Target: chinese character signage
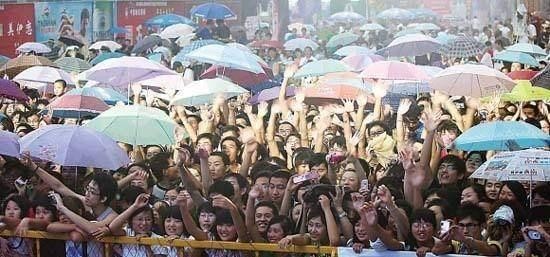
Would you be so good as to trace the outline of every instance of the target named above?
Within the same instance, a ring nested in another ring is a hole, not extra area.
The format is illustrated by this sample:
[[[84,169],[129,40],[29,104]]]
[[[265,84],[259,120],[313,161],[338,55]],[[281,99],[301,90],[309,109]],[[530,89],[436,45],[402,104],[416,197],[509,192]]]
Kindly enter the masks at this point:
[[[79,39],[83,42],[91,42],[92,32],[92,2],[40,2],[34,4],[34,8],[36,21],[36,42],[46,41],[50,39],[57,39],[61,36],[72,37]]]
[[[110,33],[110,30],[113,26],[113,2],[109,1],[100,2],[96,1],[94,4],[93,27],[93,36],[92,41],[108,40],[112,40],[112,33]]]
[[[0,4],[0,54],[10,57],[16,57],[15,49],[23,43],[35,41],[34,12],[33,4]]]

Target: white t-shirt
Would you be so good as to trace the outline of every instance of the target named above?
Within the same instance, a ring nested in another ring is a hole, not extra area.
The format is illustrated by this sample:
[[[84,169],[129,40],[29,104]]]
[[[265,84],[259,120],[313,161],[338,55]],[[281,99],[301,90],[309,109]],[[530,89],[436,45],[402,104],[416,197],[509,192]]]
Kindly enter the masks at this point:
[[[147,257],[147,248],[145,248],[149,246],[142,245],[126,244],[122,244],[122,253],[123,251],[122,257]],[[168,255],[168,248],[163,246],[158,245],[154,245],[150,247],[154,255]],[[135,232],[131,228],[127,227],[125,228],[126,236],[135,236]],[[162,238],[162,236],[152,233],[151,238]]]

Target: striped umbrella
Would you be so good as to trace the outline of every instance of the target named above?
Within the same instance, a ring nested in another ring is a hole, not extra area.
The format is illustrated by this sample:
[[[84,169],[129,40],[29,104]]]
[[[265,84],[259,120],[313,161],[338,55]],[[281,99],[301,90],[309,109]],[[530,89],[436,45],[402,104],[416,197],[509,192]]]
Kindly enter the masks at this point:
[[[68,72],[74,72],[79,73],[86,70],[90,69],[92,66],[91,64],[79,58],[71,57],[63,57],[61,58],[60,58],[54,62],[60,68]]]
[[[218,44],[222,45],[224,43],[216,40],[196,40],[198,41],[193,41],[191,44],[186,46],[182,48],[178,54],[172,58],[172,64],[177,61],[181,62],[182,64],[192,62],[190,61],[192,60],[187,58],[187,54],[188,54],[193,51],[204,46],[212,44]]]
[[[65,118],[80,118],[93,116],[94,117],[103,112],[109,109],[109,107],[105,102],[98,98],[89,96],[77,95],[65,95],[59,98],[58,98],[52,102],[41,111],[41,114],[46,114],[50,115],[54,117]]]
[[[459,35],[459,36],[449,41],[449,43],[440,51],[445,55],[450,58],[465,58],[479,55],[483,53],[484,45],[478,41],[471,37],[463,35]]]
[[[550,89],[550,66],[547,66],[544,70],[539,72],[536,76],[531,79],[531,83],[536,86],[541,87],[548,89]]]
[[[4,76],[6,74],[11,78],[15,77],[15,76],[28,68],[35,66],[44,66],[57,67],[53,62],[46,58],[41,56],[27,55],[25,56],[20,56],[16,58],[10,60],[3,64],[0,70],[0,76]]]

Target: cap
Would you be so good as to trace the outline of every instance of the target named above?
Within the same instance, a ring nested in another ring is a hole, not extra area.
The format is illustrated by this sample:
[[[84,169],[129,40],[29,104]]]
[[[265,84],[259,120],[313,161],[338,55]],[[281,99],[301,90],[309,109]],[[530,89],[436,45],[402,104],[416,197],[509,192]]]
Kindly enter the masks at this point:
[[[495,211],[493,215],[493,219],[495,222],[499,220],[503,220],[511,224],[515,223],[514,222],[514,215],[513,211],[510,207],[506,205],[502,205]]]

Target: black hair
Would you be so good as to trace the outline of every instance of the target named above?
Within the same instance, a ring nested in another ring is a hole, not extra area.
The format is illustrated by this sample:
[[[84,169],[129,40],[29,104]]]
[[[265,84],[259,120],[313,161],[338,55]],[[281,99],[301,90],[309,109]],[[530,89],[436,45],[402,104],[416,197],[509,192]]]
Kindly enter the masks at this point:
[[[203,202],[202,205],[201,203],[197,209],[197,216],[199,216],[201,212],[202,213],[215,213],[215,209],[210,202],[206,201],[208,202]]]
[[[342,136],[334,136],[329,142],[329,148],[335,145],[335,144],[345,149],[346,149],[346,139]]]
[[[230,173],[229,173],[224,176],[224,180],[228,178],[235,178],[241,189],[245,188],[248,189],[249,187],[249,183],[247,179],[245,177],[238,173],[234,173],[232,172]],[[235,193],[237,193],[236,191]]]
[[[278,170],[277,170],[271,174],[270,179],[275,178],[282,178],[287,180],[287,182],[290,178],[290,176],[291,176],[289,171],[285,169],[280,169]]]
[[[535,187],[532,191],[532,194],[533,196],[537,194],[544,198],[546,200],[550,200],[550,184],[546,183]]]
[[[155,177],[160,180],[163,176],[163,171],[169,168],[170,164],[169,163],[169,159],[171,158],[171,154],[166,152],[161,152],[151,157],[148,162],[151,170]]]
[[[131,185],[127,187],[120,193],[120,199],[124,201],[129,204],[130,204],[134,203],[137,198],[140,194],[146,193],[144,189],[140,187]]]
[[[485,213],[483,209],[477,205],[470,203],[465,203],[458,208],[456,212],[456,218],[459,220],[464,219],[469,217],[473,220],[477,221],[480,225],[486,222],[486,218]]]
[[[458,174],[466,174],[466,168],[465,161],[463,160],[459,157],[455,155],[450,154],[440,159],[440,160],[437,167],[439,168],[443,163],[449,163],[455,166],[456,170],[457,170]]]
[[[271,201],[261,201],[255,205],[254,210],[256,210],[260,207],[267,207],[271,209],[274,216],[278,214],[278,209],[275,204]]]
[[[58,213],[57,209],[55,205],[55,202],[46,195],[42,194],[38,194],[35,198],[32,204],[35,210],[39,206],[44,208],[52,213],[53,219],[52,221],[57,221],[58,219]]]
[[[234,189],[231,183],[224,180],[216,180],[208,189],[208,197],[212,194],[220,194],[228,198],[232,198],[235,194]]]
[[[475,154],[479,154],[481,156],[482,162],[486,162],[487,158],[486,157],[487,152],[485,151],[472,151],[468,152],[464,160],[466,161],[471,155]]]
[[[294,156],[289,156],[289,158],[293,158],[293,162],[292,163],[296,166],[297,166],[301,164],[306,164],[310,165],[310,161],[313,154],[313,153],[310,148],[301,147],[296,149],[293,155]]]
[[[237,119],[241,119],[245,120],[245,121],[248,127],[249,126],[251,125],[251,123],[247,115],[243,113],[239,113],[235,116],[235,120]]]
[[[437,132],[443,132],[447,131],[454,132],[457,134],[458,137],[462,133],[458,126],[454,122],[449,120],[444,120],[446,121],[441,122],[437,128]]]
[[[452,211],[451,206],[447,200],[442,198],[438,198],[440,199],[434,199],[427,204],[427,208],[429,208],[433,206],[439,206],[440,208],[444,219],[452,218],[453,214],[453,209]]]
[[[22,219],[28,216],[30,207],[31,207],[31,204],[27,198],[23,196],[16,194],[11,194],[8,198],[3,201],[2,210],[2,212],[5,216],[5,212],[7,205],[8,202],[11,201],[15,202],[18,206],[21,211],[21,216],[16,218]]]
[[[243,152],[241,150],[242,145],[241,141],[237,138],[232,136],[227,136],[229,137],[225,137],[220,143],[220,147],[223,147],[223,143],[226,141],[232,141],[235,143],[236,147],[236,152],[237,150],[236,157],[236,161],[238,162],[242,162],[240,161],[241,157],[241,154],[239,153]],[[229,156],[228,157],[229,159]]]
[[[477,183],[470,183],[466,185],[463,190],[467,188],[471,187],[472,189],[476,194],[480,202],[485,202],[487,201],[486,190],[485,192],[485,187]]]
[[[210,153],[210,156],[217,156],[221,158],[223,162],[226,166],[230,164],[229,157],[223,152],[217,151]]]
[[[326,153],[314,153],[311,157],[310,162],[310,166],[317,166],[323,164],[327,167],[328,167],[328,163],[326,160]]]
[[[521,205],[526,206],[527,200],[527,194],[523,186],[520,182],[516,181],[504,181],[502,186],[501,191],[504,186],[506,186],[512,191],[516,198],[518,203],[523,204]]]
[[[57,79],[59,80],[54,81],[54,84],[59,83],[60,83],[64,86],[62,87],[67,87],[67,85],[66,81],[62,79]]]
[[[14,125],[11,119],[7,117],[4,117],[0,116],[0,124],[3,128],[5,130],[10,132],[14,132]]]
[[[252,175],[252,184],[253,186],[256,182],[258,178],[265,177],[269,179],[270,179],[273,172],[271,171],[266,170],[262,170],[262,171],[257,172]]]
[[[221,134],[232,131],[232,132],[236,132],[234,133],[239,134],[240,131],[238,127],[233,125],[227,125],[223,126],[221,130]]]
[[[201,139],[206,138],[211,142],[212,146],[212,148],[215,148],[219,143],[216,136],[214,134],[208,133],[202,133],[197,136],[196,142],[200,141]]]
[[[540,222],[541,223],[549,223],[550,221],[550,206],[544,205],[540,206],[534,207],[529,210],[528,219],[528,220],[530,224],[536,221]]]
[[[279,224],[280,224],[282,229],[285,236],[291,234],[292,232],[293,224],[290,218],[286,216],[282,215],[275,215],[270,221],[268,226],[268,230],[272,225]]]
[[[97,185],[99,190],[100,198],[101,199],[106,198],[104,203],[103,201],[104,206],[108,206],[115,196],[118,189],[118,187],[117,183],[111,175],[107,173],[103,172],[97,172],[93,175],[92,179]]]
[[[388,135],[390,132],[390,130],[387,124],[381,121],[375,121],[368,124],[367,125],[367,131],[369,135],[371,129],[375,126],[380,126]]]
[[[421,221],[429,223],[434,227],[432,228],[436,229],[437,227],[436,218],[435,213],[431,210],[427,208],[421,208],[414,210],[411,215],[410,221],[411,227],[413,223],[421,222]]]
[[[129,216],[128,221],[128,225],[132,230],[136,230],[132,227],[132,221],[134,217],[141,213],[145,212],[149,212],[151,216],[151,218],[155,218],[154,217],[153,209],[148,205],[145,206],[140,208],[136,210]]]

